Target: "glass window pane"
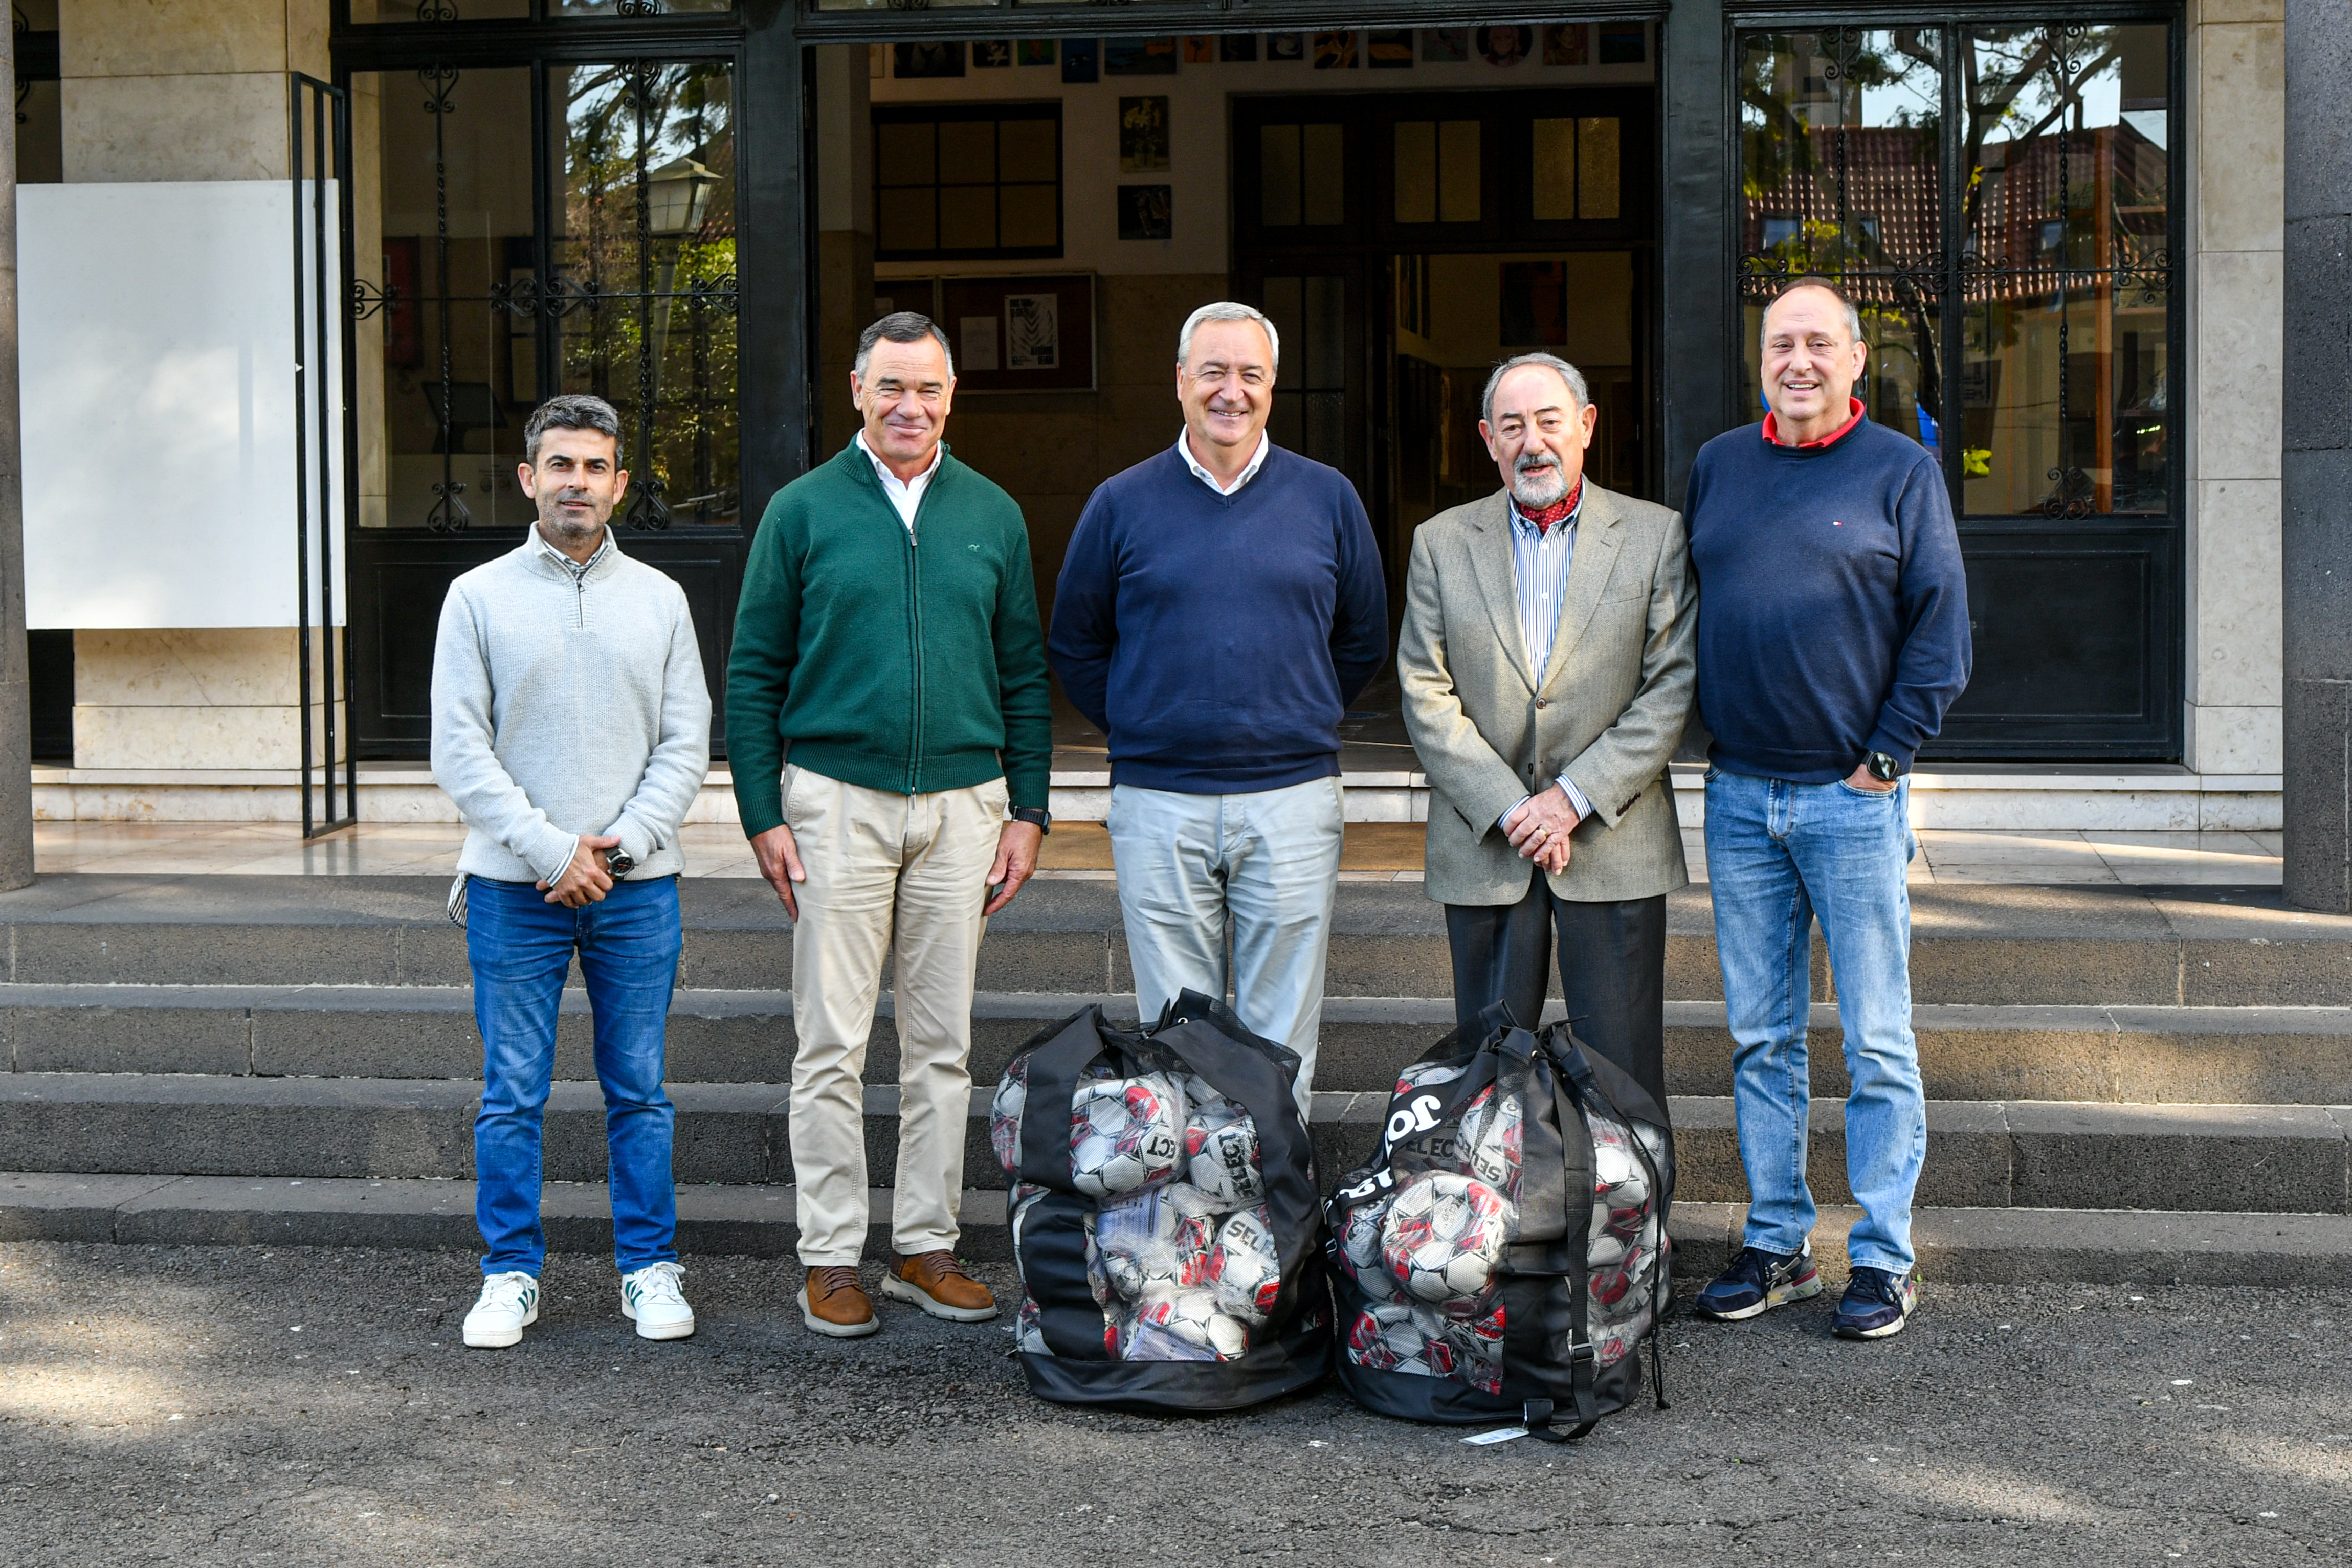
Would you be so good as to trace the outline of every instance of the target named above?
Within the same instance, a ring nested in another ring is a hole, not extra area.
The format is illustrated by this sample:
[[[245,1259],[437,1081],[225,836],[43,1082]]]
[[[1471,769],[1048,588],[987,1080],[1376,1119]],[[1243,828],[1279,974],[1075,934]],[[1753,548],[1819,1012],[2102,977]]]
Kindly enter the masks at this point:
[[[1301,128],[1294,124],[1263,126],[1260,132],[1261,183],[1261,223],[1266,226],[1292,226],[1301,222]]]
[[[1450,120],[1442,123],[1439,130],[1440,199],[1439,221],[1448,223],[1476,223],[1480,218],[1482,173],[1480,157],[1481,126],[1478,120]]]
[[[560,20],[583,17],[632,16],[724,12],[733,9],[733,0],[548,0],[547,13],[551,19]],[[467,0],[456,0],[463,7]]]
[[[1577,216],[1576,120],[1562,119],[1536,119],[1532,128],[1532,217],[1538,222],[1574,220]]]
[[[353,78],[354,240],[360,277],[393,297],[358,329],[361,527],[520,527],[535,515],[514,480],[522,425],[538,399],[538,298],[535,291],[530,72],[522,68],[361,72]]]
[[[1973,173],[1963,197],[1964,242],[1970,256],[1962,361],[1964,507],[1969,514],[2074,516],[2168,509],[2171,455],[2168,340],[2169,298],[2167,28],[2151,25],[1978,29],[1969,38],[1967,165]]]
[[[988,183],[996,181],[995,125],[987,121],[948,121],[941,124],[940,137],[940,180],[942,184]]]
[[[1435,121],[1399,121],[1394,128],[1395,157],[1395,221],[1401,224],[1427,224],[1437,220],[1437,141]]]
[[[1049,184],[1036,185],[1008,185],[1001,188],[999,244],[1007,247],[1053,247],[1057,244],[1059,213],[1058,188]]]
[[[734,148],[731,69],[724,66],[640,63],[551,67],[547,77],[561,181],[552,249],[561,389],[602,395],[620,409],[632,480],[625,520],[637,527],[688,522],[732,523],[740,512],[736,383]]]
[[[1302,222],[1309,225],[1333,225],[1345,222],[1344,128],[1337,124],[1314,124],[1302,128]]]
[[[1344,386],[1345,279],[1328,276],[1312,276],[1305,278],[1302,333],[1304,340],[1298,360],[1305,372],[1303,385],[1310,390],[1334,389]]]
[[[876,126],[876,151],[877,183],[883,186],[929,185],[938,178],[935,153],[938,129],[934,123],[886,121]]]
[[[992,249],[998,243],[995,231],[996,189],[992,186],[941,186],[939,194],[940,248],[943,250]]]
[[[529,0],[351,0],[351,19],[355,25],[438,23],[523,18],[530,15]],[[388,78],[403,73],[383,73]]]
[[[913,189],[886,189],[878,193],[877,207],[877,248],[883,252],[926,251],[937,248],[937,189],[929,185]]]
[[[1589,221],[1613,221],[1621,216],[1621,128],[1618,119],[1588,117],[1579,120],[1578,140],[1577,217]]]
[[[1051,119],[1005,120],[998,126],[1000,177],[1007,181],[1053,182],[1058,178],[1058,123]]]

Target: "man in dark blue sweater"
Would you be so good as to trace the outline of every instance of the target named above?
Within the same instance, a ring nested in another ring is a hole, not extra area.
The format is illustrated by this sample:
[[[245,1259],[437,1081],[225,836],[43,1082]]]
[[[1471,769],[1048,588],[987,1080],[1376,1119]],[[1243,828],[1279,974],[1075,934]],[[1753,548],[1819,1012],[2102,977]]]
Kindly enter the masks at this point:
[[[1925,1102],[1910,1016],[1906,867],[1916,847],[1908,824],[1906,773],[1968,681],[1971,657],[1964,572],[1946,481],[1934,457],[1907,437],[1871,423],[1851,392],[1867,356],[1855,308],[1833,284],[1808,277],[1789,285],[1765,313],[1761,349],[1766,421],[1715,438],[1697,455],[1687,492],[1691,559],[1699,583],[1698,705],[1713,738],[1705,810],[1707,866],[1735,1060],[1735,1099],[1740,1149],[1752,1197],[1741,1251],[1696,1301],[1702,1315],[1738,1321],[1820,1291],[1808,1239],[1817,1213],[1807,1185],[1809,929],[1817,917],[1830,949],[1851,1086],[1844,1124],[1850,1186],[1864,1214],[1847,1240],[1852,1279],[1832,1323],[1840,1337],[1872,1340],[1900,1333],[1916,1303],[1910,1207],[1925,1154]]]
[[[1298,1105],[1307,1109],[1342,829],[1338,723],[1386,658],[1388,625],[1382,572],[1368,518],[1351,484],[1334,469],[1272,445],[1265,434],[1279,352],[1274,325],[1250,307],[1224,302],[1196,310],[1181,333],[1176,385],[1185,425],[1172,448],[1104,482],[1077,522],[1058,582],[1047,652],[1069,699],[1108,737],[1113,789],[1108,821],[1139,1009],[1149,1020],[1185,988],[1223,996],[1229,919],[1235,1011],[1248,1028],[1299,1054]]]

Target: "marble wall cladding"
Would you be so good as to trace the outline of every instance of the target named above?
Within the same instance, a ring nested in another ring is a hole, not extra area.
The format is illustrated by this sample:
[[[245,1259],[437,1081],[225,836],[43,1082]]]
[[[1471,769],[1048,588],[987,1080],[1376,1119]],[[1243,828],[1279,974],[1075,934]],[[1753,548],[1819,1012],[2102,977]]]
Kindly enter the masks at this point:
[[[290,5],[283,0],[61,0],[58,21],[61,74],[68,78],[86,77],[135,77],[276,71],[287,69]]]
[[[74,711],[75,765],[78,769],[290,769],[300,767],[300,709],[297,706],[108,706],[77,703]],[[338,706],[339,741],[350,733]],[[314,732],[315,754],[323,759],[323,744]],[[323,719],[323,712],[314,712],[314,722]]]
[[[287,80],[281,71],[251,74],[80,78],[61,82],[64,178],[69,183],[284,179],[287,170],[288,138]]]
[[[188,630],[82,630],[75,633],[75,689],[78,703],[111,707],[290,706],[299,700],[299,636],[292,628],[235,628]],[[324,638],[316,632],[310,686],[314,702],[324,697]],[[211,767],[268,767],[258,762],[220,761]]]
[[[2202,773],[2273,774],[2280,768],[2281,393],[2277,376],[2282,347],[2284,172],[2284,0],[2199,0],[2192,7],[2189,45],[2192,255],[2189,266],[2190,341],[2189,444],[2190,556],[2187,762]],[[2198,825],[2267,826],[2276,809],[2273,804],[2203,802]]]

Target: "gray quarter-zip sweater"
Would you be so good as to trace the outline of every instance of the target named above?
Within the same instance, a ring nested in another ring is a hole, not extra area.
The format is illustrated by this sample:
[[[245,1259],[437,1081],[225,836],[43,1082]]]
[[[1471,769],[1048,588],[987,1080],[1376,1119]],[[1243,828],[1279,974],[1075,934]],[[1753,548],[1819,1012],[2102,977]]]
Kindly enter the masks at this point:
[[[633,879],[675,874],[684,868],[677,834],[708,771],[710,705],[688,602],[680,587],[664,573],[623,556],[607,529],[605,543],[583,568],[546,545],[534,528],[520,547],[456,579],[443,604],[432,681],[432,765],[436,781],[455,802],[469,830],[458,870],[501,881],[552,881],[566,868],[581,834],[615,834],[637,863]]]

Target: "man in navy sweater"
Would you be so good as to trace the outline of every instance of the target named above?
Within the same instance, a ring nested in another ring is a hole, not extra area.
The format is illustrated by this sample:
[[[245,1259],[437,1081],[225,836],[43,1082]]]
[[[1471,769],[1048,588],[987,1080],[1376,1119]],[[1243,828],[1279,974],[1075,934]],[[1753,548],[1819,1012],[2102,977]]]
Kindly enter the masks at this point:
[[[1176,388],[1185,424],[1172,448],[1108,480],[1093,494],[1075,529],[1057,584],[1047,653],[1071,702],[1108,737],[1113,789],[1108,821],[1139,1010],[1150,1020],[1186,987],[1220,998],[1227,989],[1226,926],[1235,1010],[1247,1028],[1297,1052],[1303,1064],[1296,1086],[1302,1116],[1308,1106],[1343,821],[1338,723],[1386,658],[1388,621],[1381,562],[1365,511],[1351,484],[1334,469],[1272,445],[1265,434],[1279,357],[1274,325],[1249,306],[1219,302],[1194,311],[1180,335]]]
[[[1766,421],[1715,438],[1697,455],[1687,491],[1691,560],[1699,583],[1697,662],[1700,712],[1712,735],[1705,821],[1708,872],[1735,1061],[1735,1101],[1740,1150],[1752,1197],[1740,1252],[1696,1303],[1702,1315],[1738,1321],[1820,1291],[1808,1239],[1817,1213],[1807,1185],[1809,929],[1817,917],[1830,948],[1850,1082],[1844,1128],[1850,1186],[1864,1214],[1847,1240],[1852,1277],[1831,1326],[1840,1337],[1874,1340],[1901,1332],[1916,1303],[1910,1207],[1925,1154],[1925,1102],[1910,1017],[1907,771],[1968,682],[1971,655],[1963,567],[1946,481],[1934,457],[1907,437],[1870,422],[1851,394],[1867,356],[1855,308],[1833,284],[1809,277],[1788,285],[1765,313],[1761,346]]]

